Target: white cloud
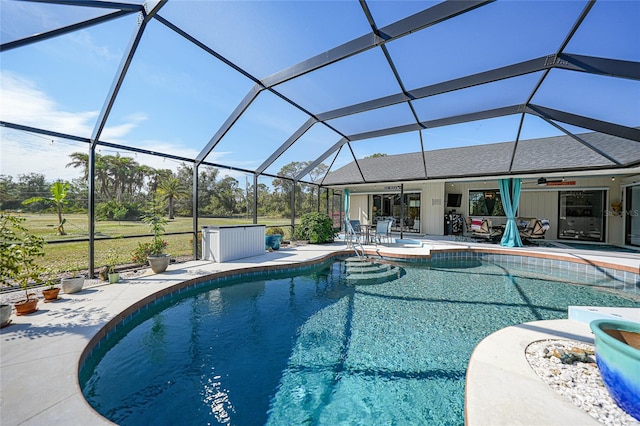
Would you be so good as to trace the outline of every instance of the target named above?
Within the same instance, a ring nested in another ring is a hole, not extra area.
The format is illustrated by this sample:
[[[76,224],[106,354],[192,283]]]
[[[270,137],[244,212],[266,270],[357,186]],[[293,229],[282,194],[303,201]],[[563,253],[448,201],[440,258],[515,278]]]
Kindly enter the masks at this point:
[[[78,45],[83,50],[92,53],[87,57],[93,58],[95,62],[102,60],[118,63],[122,56],[122,52],[115,52],[106,46],[97,44],[89,32],[85,30],[77,31],[70,34],[70,39]]]
[[[58,179],[69,180],[81,177],[82,170],[64,167],[70,162],[69,155],[74,152],[88,152],[88,144],[64,140],[52,139],[42,136],[0,127],[0,138],[2,142],[0,150],[0,174],[12,176],[15,181],[20,174],[39,173],[45,175],[46,179],[50,181]]]
[[[100,140],[108,141],[114,143],[123,143],[122,137],[124,137],[140,123],[146,120],[147,118],[146,114],[142,113],[133,114],[126,118],[130,121],[123,124],[105,127],[100,138]]]
[[[87,136],[91,134],[93,122],[98,115],[98,111],[91,111],[74,113],[61,110],[59,105],[42,91],[38,89],[34,83],[11,72],[2,71],[0,78],[1,83],[0,90],[1,95],[0,110],[0,120],[45,129],[54,129],[59,132],[76,135]]]
[[[68,112],[43,91],[32,81],[12,72],[0,70],[0,120],[13,123],[84,137],[91,136],[99,111]],[[82,170],[64,167],[70,160],[69,155],[74,152],[88,152],[88,144],[33,134],[12,129],[0,128],[0,174],[15,176],[33,172],[45,174],[47,181],[62,178],[68,180],[79,177]],[[127,146],[127,136],[142,122],[148,118],[144,112],[127,115],[124,122],[117,125],[105,127],[100,139]],[[195,158],[199,152],[180,143],[163,140],[144,140],[136,142],[135,147],[157,152],[174,153],[185,158]],[[132,157],[140,163],[156,168],[176,169],[180,163],[149,155],[136,155],[132,152],[121,150],[119,155]],[[113,154],[116,150],[102,147],[103,154]]]

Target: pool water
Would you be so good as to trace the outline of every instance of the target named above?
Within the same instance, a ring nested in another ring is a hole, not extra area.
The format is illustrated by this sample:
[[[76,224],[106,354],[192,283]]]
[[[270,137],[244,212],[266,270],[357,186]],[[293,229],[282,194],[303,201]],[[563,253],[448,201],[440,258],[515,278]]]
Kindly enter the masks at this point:
[[[345,262],[337,261],[295,276],[286,274],[227,282],[184,293],[174,300],[157,303],[113,332],[94,351],[81,370],[80,381],[86,399],[100,414],[121,425],[166,424],[295,425],[303,424],[336,425],[411,424],[464,425],[464,389],[467,364],[475,346],[486,336],[504,327],[532,320],[566,318],[568,305],[595,305],[639,307],[637,300],[609,290],[537,279],[529,274],[479,262],[451,263],[437,266],[403,265],[404,273],[394,280],[385,283],[354,285],[345,279]]]

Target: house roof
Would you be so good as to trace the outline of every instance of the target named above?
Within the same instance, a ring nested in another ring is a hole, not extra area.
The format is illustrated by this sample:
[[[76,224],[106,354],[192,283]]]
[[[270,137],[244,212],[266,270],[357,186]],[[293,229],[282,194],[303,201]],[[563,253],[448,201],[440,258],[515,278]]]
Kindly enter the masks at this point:
[[[326,185],[337,185],[353,183],[400,181],[411,181],[448,178],[465,178],[477,176],[503,175],[544,171],[548,172],[574,170],[604,169],[636,167],[640,164],[640,144],[621,138],[591,132],[574,136],[563,136],[522,140],[517,143],[509,142],[436,150],[424,153],[420,152],[396,155],[371,157],[352,162],[328,174],[322,183]]]

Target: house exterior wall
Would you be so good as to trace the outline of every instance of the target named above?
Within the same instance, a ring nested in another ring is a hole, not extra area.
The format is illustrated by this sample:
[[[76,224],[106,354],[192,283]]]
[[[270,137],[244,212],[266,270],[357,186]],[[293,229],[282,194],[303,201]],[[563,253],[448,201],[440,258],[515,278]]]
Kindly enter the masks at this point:
[[[612,244],[623,244],[623,230],[624,222],[622,217],[607,215],[607,209],[610,209],[611,203],[622,199],[619,179],[612,181],[611,176],[594,178],[566,178],[567,181],[575,181],[575,185],[557,186],[538,186],[534,179],[524,179],[519,206],[518,216],[544,218],[550,220],[550,228],[547,232],[547,239],[557,239],[558,233],[559,191],[573,191],[597,189],[606,190],[605,213],[605,241]],[[469,213],[469,190],[498,190],[498,180],[488,180],[486,181],[445,183],[446,193],[462,193],[462,206],[456,210],[466,217]],[[491,222],[495,225],[500,225],[506,223],[506,217],[493,217]],[[452,208],[446,208],[447,213]]]
[[[611,214],[611,203],[623,200],[623,190],[620,184],[631,183],[619,178],[612,180],[611,176],[591,178],[587,177],[567,177],[566,181],[575,181],[575,185],[551,186],[538,186],[535,178],[523,179],[518,216],[545,219],[550,220],[550,228],[547,232],[547,239],[557,239],[558,233],[559,195],[560,191],[605,190],[606,195],[604,216],[605,242],[620,245],[624,243],[624,217]],[[469,190],[499,190],[498,181],[486,179],[481,181],[408,183],[404,185],[404,192],[421,192],[420,229],[422,235],[444,235],[444,215],[454,210],[467,218],[469,214]],[[361,186],[351,196],[350,219],[359,219],[364,224],[370,223],[369,211],[372,194],[384,192],[378,187]],[[462,194],[461,208],[446,207],[447,195],[450,193]],[[491,217],[492,224],[496,226],[506,223],[506,217]],[[547,178],[552,181],[561,178]]]

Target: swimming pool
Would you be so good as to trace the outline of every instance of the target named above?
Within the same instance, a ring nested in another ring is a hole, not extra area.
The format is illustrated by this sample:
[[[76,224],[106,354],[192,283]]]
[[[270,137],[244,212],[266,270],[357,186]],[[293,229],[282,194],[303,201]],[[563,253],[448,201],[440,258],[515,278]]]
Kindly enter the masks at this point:
[[[284,274],[231,280],[180,294],[173,299],[158,302],[109,334],[87,359],[79,378],[85,397],[98,412],[118,424],[302,424],[464,424],[464,388],[467,363],[474,347],[486,336],[506,326],[541,319],[566,318],[568,305],[639,306],[637,301],[614,291],[542,280],[528,272],[494,264],[465,260],[456,262],[402,265],[405,273],[393,281],[376,284],[353,285],[345,278],[346,266],[342,260],[306,271],[303,275]]]

